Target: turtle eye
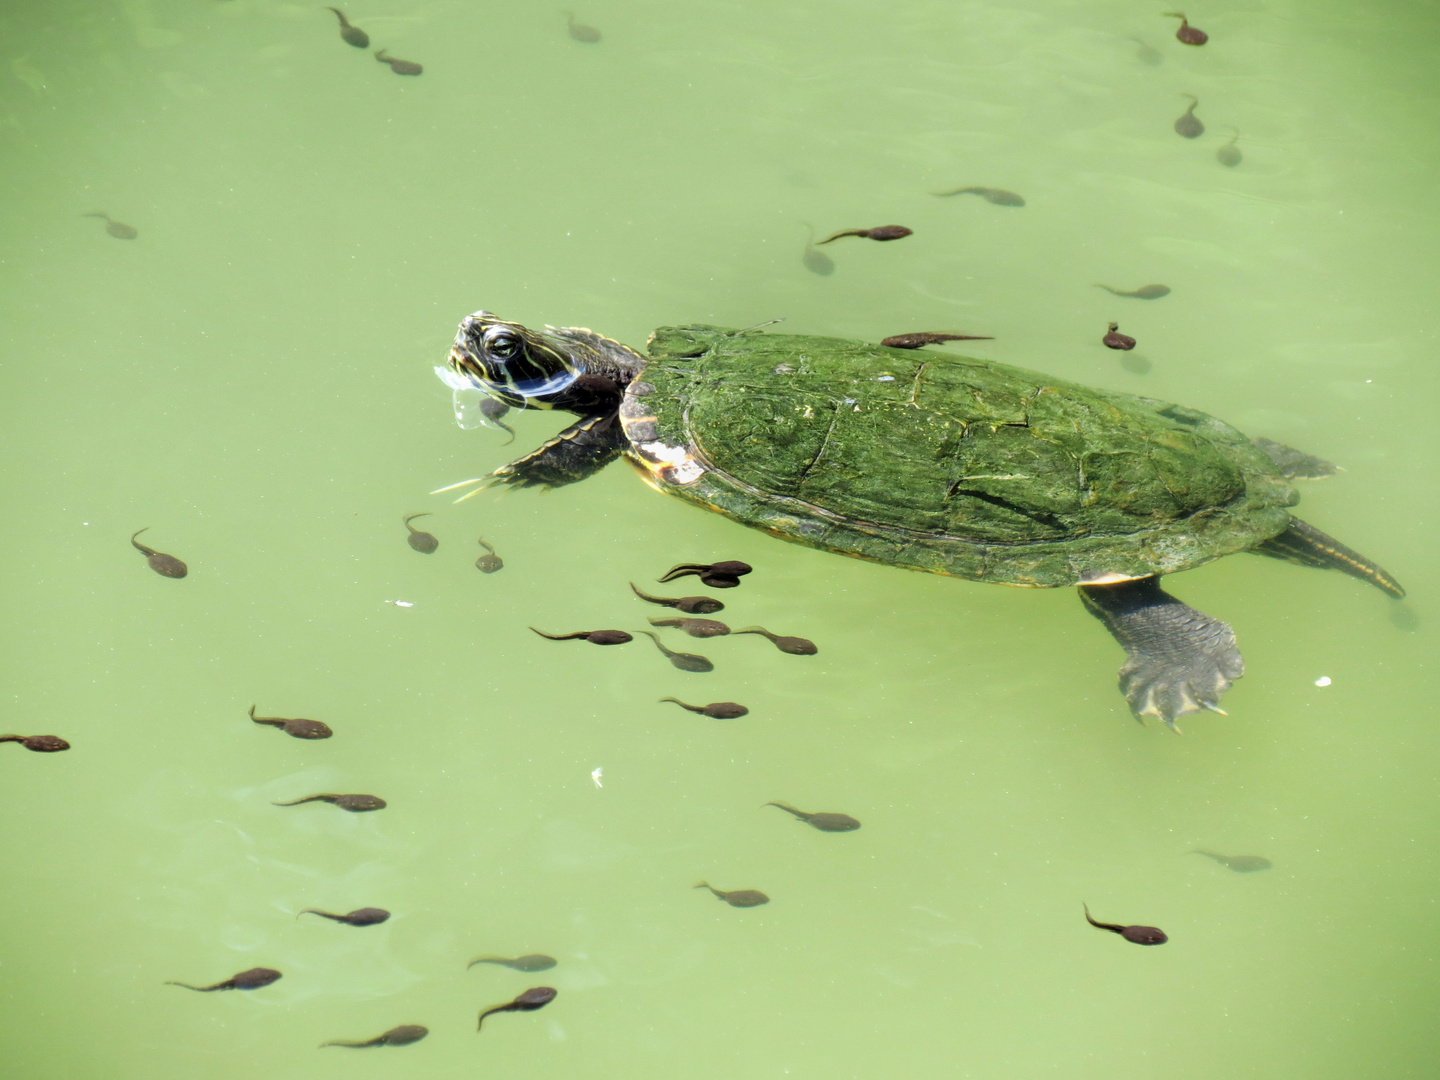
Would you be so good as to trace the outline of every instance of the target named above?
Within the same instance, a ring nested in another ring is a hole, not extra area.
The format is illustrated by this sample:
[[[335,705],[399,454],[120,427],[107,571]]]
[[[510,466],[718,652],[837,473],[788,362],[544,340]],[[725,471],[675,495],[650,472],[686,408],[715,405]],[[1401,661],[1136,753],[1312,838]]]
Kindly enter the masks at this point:
[[[512,358],[521,350],[521,341],[516,337],[509,334],[498,334],[487,342],[487,351],[498,360],[504,361]]]

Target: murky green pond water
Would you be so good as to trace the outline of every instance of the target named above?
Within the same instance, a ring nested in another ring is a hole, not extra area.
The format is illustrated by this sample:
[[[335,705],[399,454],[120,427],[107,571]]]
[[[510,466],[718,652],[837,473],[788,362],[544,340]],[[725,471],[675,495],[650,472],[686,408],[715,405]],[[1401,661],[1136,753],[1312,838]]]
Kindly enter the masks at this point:
[[[0,1075],[4,1080],[536,1076],[1119,1078],[1425,1077],[1436,1059],[1436,419],[1435,11],[1431,5],[1269,4],[1188,11],[1212,40],[1188,49],[1160,13],[1111,2],[607,4],[575,12],[602,40],[575,41],[559,9],[445,0],[345,7],[376,47],[425,67],[405,78],[343,41],[328,10],[272,0],[117,0],[0,7],[0,406],[4,419],[4,706],[0,733],[62,734],[74,749],[49,756],[0,745]],[[589,326],[637,346],[660,323],[786,321],[786,331],[868,339],[922,329],[995,335],[966,351],[1076,381],[1179,401],[1344,465],[1344,473],[1304,487],[1303,516],[1383,564],[1410,588],[1408,628],[1385,598],[1352,579],[1242,554],[1172,578],[1170,589],[1235,627],[1249,667],[1218,714],[1189,719],[1184,737],[1134,723],[1114,687],[1122,652],[1068,590],[1025,591],[909,573],[791,546],[655,494],[619,464],[577,487],[448,501],[430,490],[493,469],[558,430],[554,414],[511,415],[518,437],[457,428],[435,375],[461,316],[481,306],[523,322]],[[549,644],[526,628],[639,627],[652,610],[628,594],[677,561],[720,557],[755,565],[723,617],[817,640],[818,657],[784,656],[753,636],[687,645],[716,659],[710,676],[676,672],[649,648]],[[829,277],[802,264],[806,235],[895,222],[915,230],[902,243],[837,242]],[[270,804],[319,791],[377,793],[390,803],[376,815]],[[1144,950],[1084,925],[1082,901],[1101,919],[1163,926],[1170,943]],[[264,990],[197,995],[164,982],[212,983],[257,965],[285,972]],[[761,803],[853,813],[861,831],[824,835]],[[258,713],[324,719],[337,736],[307,743],[249,722]],[[413,1022],[432,1034],[408,1048],[315,1049]],[[560,993],[546,1009],[474,1021],[477,1011],[544,983]],[[663,696],[746,702],[750,716],[719,722],[656,703]],[[127,538],[142,537],[191,564],[183,582],[152,575]],[[768,892],[769,906],[736,910],[691,887],[698,881]],[[542,975],[465,964],[478,954],[556,956]],[[968,184],[1022,192],[1023,209],[930,194]],[[355,929],[297,911],[390,909],[387,924]],[[406,546],[401,515],[420,512],[441,546],[427,557]],[[1270,870],[1236,874],[1195,849],[1269,858]],[[1171,129],[1189,93],[1207,132],[1188,141]],[[1171,287],[1157,302],[1112,297],[1094,284]],[[1110,320],[1141,342],[1125,355],[1099,344]],[[473,569],[482,535],[506,561],[493,576]],[[1216,160],[1235,130],[1243,162]],[[96,211],[138,231],[116,239]]]

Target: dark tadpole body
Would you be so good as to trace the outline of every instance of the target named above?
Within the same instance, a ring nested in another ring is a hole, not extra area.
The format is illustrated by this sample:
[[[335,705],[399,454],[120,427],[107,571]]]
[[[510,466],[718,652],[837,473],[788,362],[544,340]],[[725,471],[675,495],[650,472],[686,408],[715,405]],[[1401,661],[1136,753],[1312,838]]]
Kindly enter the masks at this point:
[[[1135,348],[1137,339],[1118,332],[1118,324],[1111,321],[1108,325],[1108,330],[1102,339],[1102,343],[1110,349],[1127,351]]]
[[[164,984],[174,985],[201,992],[209,992],[227,990],[251,990],[268,986],[282,977],[282,973],[274,969],[259,967],[240,972],[228,979],[210,986],[202,987],[171,980]]]
[[[819,243],[823,245],[840,238],[854,236],[879,241],[892,241],[912,235],[913,230],[899,225],[888,225],[871,228],[844,230],[836,233]]]
[[[285,733],[295,738],[313,740],[330,738],[333,734],[332,729],[323,722],[302,718],[264,717],[254,715],[256,706],[252,705],[248,711],[253,723],[281,728]]]
[[[1217,149],[1215,155],[1220,164],[1228,168],[1237,167],[1243,160],[1243,155],[1236,145],[1239,136],[1237,131],[1230,141]]]
[[[149,529],[147,527],[132,534],[132,545],[147,557],[147,564],[154,572],[170,578],[179,579],[187,576],[188,568],[184,562],[172,555],[157,551],[137,541],[136,537]]]
[[[542,954],[529,954],[520,957],[510,958],[491,956],[476,958],[467,965],[467,969],[480,964],[493,964],[524,972],[537,972],[551,969],[557,965],[557,960],[550,956]]]
[[[749,564],[736,560],[727,560],[711,564],[677,564],[657,580],[663,583],[688,575],[696,575],[707,587],[718,588],[732,588],[738,586],[740,577],[751,573],[753,569]]]
[[[689,596],[677,598],[668,598],[653,596],[643,592],[631,582],[630,586],[637,597],[648,602],[677,609],[688,614],[711,614],[724,610],[724,604],[717,599],[701,596]]]
[[[633,640],[632,636],[624,631],[614,630],[583,631],[564,634],[551,634],[529,627],[537,634],[550,640],[564,640],[581,639],[597,645],[617,645],[627,643]]]
[[[496,554],[494,548],[481,538],[476,541],[488,553],[477,558],[475,565],[483,573],[490,574],[502,569],[504,565],[502,558]]]
[[[658,699],[662,702],[672,702],[689,711],[717,719],[733,719],[742,717],[748,714],[749,710],[744,706],[734,702],[716,702],[702,706],[689,704],[672,697]]]
[[[415,529],[409,523],[416,518],[423,516],[431,516],[429,512],[410,514],[402,519],[402,523],[408,530],[407,542],[415,551],[427,554],[435,552],[439,545],[439,540],[431,533]]]
[[[1191,854],[1198,854],[1211,859],[1237,873],[1250,873],[1270,869],[1273,865],[1270,860],[1262,856],[1250,855],[1227,856],[1202,849],[1197,849]]]
[[[573,12],[566,11],[569,37],[577,41],[587,43],[596,43],[600,41],[602,36],[600,31],[592,26],[576,22]]]
[[[106,222],[106,233],[112,237],[119,239],[134,239],[138,237],[138,231],[133,227],[122,222],[115,221],[103,212],[92,212],[81,216],[88,217],[103,218]]]
[[[747,889],[728,891],[719,890],[708,883],[703,881],[693,887],[697,889],[704,888],[710,891],[717,897],[733,907],[746,908],[764,905],[771,899],[765,894],[757,890]]]
[[[327,8],[337,15],[340,26],[340,37],[348,44],[354,47],[362,49],[368,48],[371,39],[364,31],[351,25],[342,11],[334,7]]]
[[[386,49],[376,50],[375,56],[378,61],[389,65],[393,73],[404,76],[419,76],[424,72],[421,64],[415,62],[393,58],[386,55]]]
[[[716,620],[701,618],[667,618],[659,619],[651,617],[649,621],[651,625],[677,628],[692,637],[703,638],[728,635],[731,631],[727,625]]]
[[[1125,926],[1100,922],[1093,919],[1085,905],[1085,916],[1090,925],[1118,934],[1128,941],[1140,945],[1159,945],[1168,941],[1168,936],[1157,927],[1138,925]]]
[[[667,648],[654,633],[647,631],[638,631],[652,639],[659,650],[669,659],[673,666],[683,671],[699,673],[711,672],[714,668],[712,661],[702,655],[673,651]]]
[[[371,1039],[362,1041],[335,1040],[320,1044],[321,1048],[335,1046],[354,1048],[366,1048],[384,1046],[402,1046],[412,1044],[425,1038],[429,1033],[429,1029],[424,1026],[411,1024],[397,1026]]]
[[[558,991],[550,987],[534,987],[523,992],[510,1002],[492,1007],[481,1012],[477,1021],[477,1032],[479,1031],[485,1018],[495,1013],[514,1011],[533,1011],[550,1003],[557,995]]]
[[[360,927],[382,924],[390,918],[391,913],[384,909],[367,907],[353,910],[344,914],[336,914],[317,909],[305,909],[297,914],[297,920],[300,914],[315,914],[329,920],[344,923],[351,926]]]
[[[293,806],[315,801],[325,802],[352,813],[375,811],[386,807],[387,803],[379,797],[367,794],[343,794],[321,793],[288,802],[275,802],[271,805],[282,806]]]
[[[942,332],[916,332],[896,335],[882,339],[880,345],[887,347],[913,350],[928,345],[963,340],[994,340],[993,336],[979,335],[954,334]]]
[[[975,194],[995,205],[1010,207],[1022,207],[1026,205],[1025,199],[1018,194],[1007,190],[985,187],[970,186],[933,194],[942,197],[946,197],[963,194]]]
[[[1174,36],[1182,43],[1193,46],[1202,46],[1208,41],[1208,34],[1201,30],[1189,25],[1185,15],[1178,13],[1165,13],[1167,17],[1173,17],[1181,19],[1181,25]]]
[[[49,753],[64,751],[70,749],[70,744],[63,738],[52,735],[23,736],[19,735],[0,735],[0,743],[11,742],[19,743],[23,748],[34,752]]]
[[[1134,290],[1119,290],[1107,285],[1097,283],[1096,286],[1105,290],[1116,296],[1146,300],[1162,298],[1170,294],[1172,290],[1164,284],[1149,284]]]
[[[835,270],[835,263],[827,254],[818,252],[815,247],[813,227],[806,223],[807,238],[802,261],[805,267],[812,272],[820,276],[831,276]]]
[[[820,812],[805,812],[781,802],[770,802],[764,805],[780,808],[821,831],[832,832],[847,832],[859,829],[862,825],[857,819],[842,813]]]
[[[502,446],[514,441],[515,431],[501,421],[510,412],[510,405],[498,399],[487,397],[480,403],[480,412],[492,424],[509,433],[510,437]]]
[[[1183,115],[1176,120],[1173,126],[1176,133],[1187,139],[1195,139],[1204,133],[1205,127],[1198,117],[1193,114],[1198,105],[1198,99],[1193,95],[1185,94],[1181,96],[1189,97],[1192,103]]]
[[[810,640],[798,637],[776,635],[759,626],[752,626],[733,632],[737,634],[752,633],[762,635],[772,642],[780,651],[795,655],[814,655],[818,653],[818,647]]]

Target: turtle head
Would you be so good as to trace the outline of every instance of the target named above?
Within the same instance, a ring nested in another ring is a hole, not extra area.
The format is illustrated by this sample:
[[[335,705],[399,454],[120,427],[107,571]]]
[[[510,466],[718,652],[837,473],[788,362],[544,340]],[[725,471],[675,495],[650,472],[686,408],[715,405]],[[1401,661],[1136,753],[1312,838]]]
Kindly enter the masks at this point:
[[[583,372],[579,362],[563,341],[502,319],[482,309],[463,319],[449,354],[447,369],[437,369],[443,380],[456,389],[467,386],[516,408],[565,408],[566,394]]]

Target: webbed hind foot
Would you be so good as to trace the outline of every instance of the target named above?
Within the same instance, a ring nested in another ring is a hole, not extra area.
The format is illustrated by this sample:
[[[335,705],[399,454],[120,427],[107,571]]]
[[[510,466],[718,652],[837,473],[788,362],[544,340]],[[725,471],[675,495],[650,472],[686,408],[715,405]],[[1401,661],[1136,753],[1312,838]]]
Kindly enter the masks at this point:
[[[1177,732],[1176,719],[1203,709],[1223,713],[1218,701],[1245,669],[1231,627],[1180,602],[1160,588],[1157,576],[1116,584],[1079,586],[1085,608],[1102,621],[1125,650],[1127,658],[1119,673],[1120,688],[1137,720],[1152,715]]]

